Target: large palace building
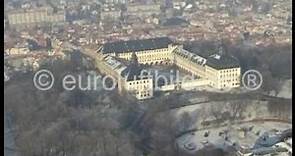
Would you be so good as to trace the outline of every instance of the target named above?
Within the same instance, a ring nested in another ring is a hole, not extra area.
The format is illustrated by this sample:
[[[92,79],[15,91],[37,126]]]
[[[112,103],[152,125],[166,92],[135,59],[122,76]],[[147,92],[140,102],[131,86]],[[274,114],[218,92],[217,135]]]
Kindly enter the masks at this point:
[[[218,89],[228,89],[235,88],[240,86],[240,66],[237,59],[221,52],[220,50],[217,52],[208,56],[196,53],[194,53],[184,49],[182,45],[176,44],[166,37],[160,37],[162,38],[157,38],[138,40],[120,41],[111,43],[107,43],[101,46],[98,50],[99,55],[103,57],[102,61],[106,63],[109,68],[107,74],[114,73],[113,75],[119,80],[118,87],[121,90],[125,90],[134,94],[137,99],[147,99],[153,97],[153,92],[157,89],[160,91],[165,91],[183,88],[184,89],[191,89],[203,86],[209,86]],[[143,65],[174,65],[196,76],[198,78],[184,82],[181,81],[164,85],[156,89],[154,77],[148,74],[143,74]]]

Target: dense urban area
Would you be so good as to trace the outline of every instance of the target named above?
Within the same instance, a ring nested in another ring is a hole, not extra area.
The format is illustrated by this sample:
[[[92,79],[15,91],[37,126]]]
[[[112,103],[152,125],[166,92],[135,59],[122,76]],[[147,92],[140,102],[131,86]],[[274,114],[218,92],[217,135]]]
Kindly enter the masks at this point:
[[[233,156],[270,155],[292,156],[292,44],[292,0],[287,0],[4,0],[4,156],[194,156]],[[54,84],[49,90],[41,90],[36,87],[35,76],[41,69],[49,71],[54,75]],[[260,87],[251,91],[242,83],[244,74],[250,70],[260,71],[263,80]],[[188,74],[198,75],[191,81],[165,84],[157,79],[155,75],[171,75],[171,71],[180,71],[181,78]],[[83,80],[79,86],[70,90],[65,89],[63,78],[69,74]],[[157,71],[143,80],[135,79],[131,80],[130,76],[138,76],[142,70]],[[86,89],[88,77],[102,76],[95,81],[89,81],[96,89]],[[118,83],[100,78],[109,75],[113,76]],[[105,81],[108,87],[114,85],[115,89],[105,89]]]

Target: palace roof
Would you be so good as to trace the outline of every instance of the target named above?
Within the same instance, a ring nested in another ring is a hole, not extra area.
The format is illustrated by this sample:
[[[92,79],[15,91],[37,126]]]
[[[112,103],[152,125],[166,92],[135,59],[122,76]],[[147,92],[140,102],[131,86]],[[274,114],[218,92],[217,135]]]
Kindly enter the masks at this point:
[[[167,37],[158,37],[160,38],[156,38],[137,40],[120,41],[109,43],[105,43],[102,48],[102,53],[106,54],[107,53],[116,53],[133,52],[158,49],[168,48],[168,45],[172,43],[172,41]]]

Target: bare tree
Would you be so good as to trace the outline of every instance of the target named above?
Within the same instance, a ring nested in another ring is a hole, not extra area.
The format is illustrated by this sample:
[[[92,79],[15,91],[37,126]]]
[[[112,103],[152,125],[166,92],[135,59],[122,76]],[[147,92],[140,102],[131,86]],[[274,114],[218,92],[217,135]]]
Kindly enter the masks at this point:
[[[178,122],[177,121],[178,132],[180,133],[184,132],[188,130],[191,130],[189,129],[193,126],[194,122],[194,121],[188,112],[183,112],[185,113],[182,113]]]
[[[249,101],[247,100],[236,100],[234,101],[229,101],[227,107],[228,105],[228,111],[231,112],[231,117],[234,119],[238,119],[243,117],[243,113],[244,113],[248,105]]]
[[[214,103],[210,104],[210,109],[209,107],[210,115],[216,119],[216,120],[220,120],[222,117],[222,113],[224,109],[225,106],[219,103]]]

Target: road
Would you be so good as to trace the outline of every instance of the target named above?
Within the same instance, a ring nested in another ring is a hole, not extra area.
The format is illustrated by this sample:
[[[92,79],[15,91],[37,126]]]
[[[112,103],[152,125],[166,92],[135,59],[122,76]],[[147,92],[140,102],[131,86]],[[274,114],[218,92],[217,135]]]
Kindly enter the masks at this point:
[[[292,103],[292,99],[265,95],[261,93],[242,93],[232,94],[214,93],[209,93],[206,95],[202,95],[204,96],[208,96],[208,99],[204,99],[203,101],[193,102],[187,102],[185,103],[181,102],[181,98],[184,99],[188,98],[187,96],[183,97],[176,95],[174,96],[178,96],[178,98],[173,100],[179,100],[179,102],[175,102],[178,104],[176,105],[169,105],[170,109],[175,109],[191,105],[201,104],[211,102],[225,101],[234,100],[244,100],[242,99],[248,100],[252,100],[271,101],[276,102],[281,104],[285,104]],[[196,96],[197,97],[201,95],[201,93],[198,93],[194,94],[189,95],[192,97]]]

